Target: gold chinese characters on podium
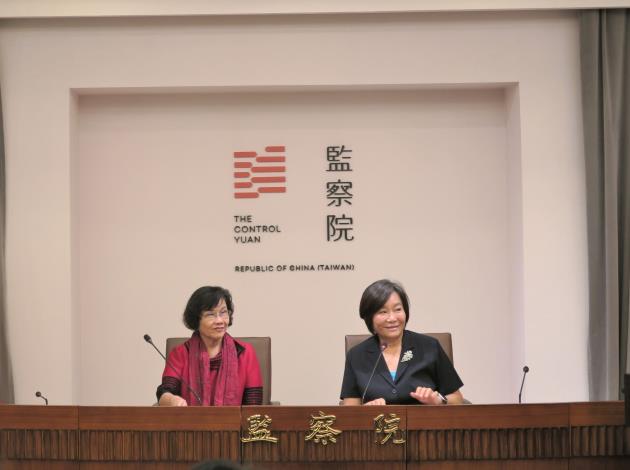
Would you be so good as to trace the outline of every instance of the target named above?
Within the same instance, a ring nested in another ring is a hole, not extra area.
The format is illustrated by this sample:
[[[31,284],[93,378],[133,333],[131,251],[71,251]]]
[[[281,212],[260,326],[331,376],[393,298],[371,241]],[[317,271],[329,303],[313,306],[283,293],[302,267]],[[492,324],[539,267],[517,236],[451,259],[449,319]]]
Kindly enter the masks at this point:
[[[245,443],[254,442],[266,442],[277,443],[279,438],[272,436],[269,426],[273,420],[267,415],[255,414],[247,418],[248,426],[247,431],[248,435],[241,438],[241,442]]]
[[[332,427],[337,417],[331,414],[327,415],[321,411],[319,411],[319,415],[311,415],[311,419],[309,423],[310,433],[305,437],[305,441],[312,441],[319,444],[326,445],[330,442],[333,443],[337,443],[336,437],[343,432]]]

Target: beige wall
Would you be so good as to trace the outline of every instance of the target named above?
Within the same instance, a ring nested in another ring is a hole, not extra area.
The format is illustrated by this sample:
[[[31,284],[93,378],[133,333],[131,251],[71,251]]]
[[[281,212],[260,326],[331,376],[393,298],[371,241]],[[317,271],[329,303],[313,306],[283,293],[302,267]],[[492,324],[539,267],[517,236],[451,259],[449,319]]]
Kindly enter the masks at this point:
[[[85,341],[82,348],[81,397],[100,403],[142,400],[142,391],[154,388],[160,361],[139,339],[145,329],[162,344],[168,335],[186,334],[179,315],[191,290],[202,283],[222,283],[234,290],[237,312],[233,333],[245,336],[259,334],[273,336],[275,397],[284,403],[332,403],[337,397],[343,362],[343,334],[366,331],[356,312],[361,289],[377,278],[388,276],[404,281],[412,300],[410,328],[417,330],[452,330],[457,340],[457,365],[466,371],[472,394],[492,383],[484,400],[505,401],[512,397],[498,378],[510,374],[513,366],[507,353],[511,351],[509,280],[505,107],[504,89],[434,90],[389,87],[385,90],[228,92],[158,95],[86,95],[79,99],[77,202],[79,226],[75,245],[79,266],[79,309]],[[287,145],[287,194],[238,201],[232,197],[232,148],[262,148],[271,141]],[[260,244],[235,244],[233,214],[252,214],[255,224],[278,224],[283,233],[263,236]],[[234,273],[234,265],[317,265],[323,263],[354,263],[353,272],[312,272]],[[325,240],[326,214],[343,212],[355,217],[353,243],[330,243]],[[354,183],[354,203],[333,211],[326,206],[325,181],[340,179]],[[344,144],[353,149],[352,174],[326,173],[326,145]],[[136,371],[138,390],[113,390],[107,384]],[[118,347],[111,352],[113,367],[92,368],[101,351],[110,349],[113,337]],[[493,364],[494,373],[482,387],[483,364]],[[317,388],[293,380],[298,367]],[[152,364],[154,373],[137,374],[137,368]],[[125,360],[130,351],[140,361]],[[476,339],[493,347],[478,348]]]
[[[4,0],[0,5],[0,18],[60,17],[139,16],[220,15],[225,14],[361,13],[366,12],[378,13],[393,12],[467,11],[548,10],[599,8],[616,8],[630,6],[629,0],[555,0],[551,2],[547,0],[363,0],[359,3],[355,0],[319,0],[315,2],[308,0],[241,0],[237,2],[230,0],[180,0],[176,2],[169,0],[134,0],[133,2],[112,0],[105,2],[101,0]]]
[[[147,119],[132,120],[142,93],[159,90],[155,118],[194,124],[194,116],[181,100],[181,92],[194,91],[206,99],[229,86],[229,91],[296,92],[366,89],[421,90],[424,97],[438,85],[448,85],[482,104],[466,109],[465,100],[442,99],[437,109],[452,109],[450,123],[464,105],[465,117],[485,109],[498,119],[489,144],[495,155],[491,169],[498,189],[479,207],[500,215],[491,237],[504,237],[497,252],[474,252],[488,262],[467,258],[463,273],[475,274],[471,263],[479,265],[478,280],[462,275],[454,258],[437,267],[440,277],[412,267],[412,263],[391,266],[365,263],[367,247],[359,246],[353,254],[367,269],[349,278],[320,277],[309,281],[336,287],[328,297],[300,310],[313,285],[291,278],[286,300],[271,277],[258,284],[223,270],[219,280],[234,290],[240,309],[235,334],[268,334],[274,337],[274,397],[285,403],[334,403],[338,392],[341,372],[341,338],[346,331],[359,332],[363,327],[354,310],[364,284],[386,274],[406,284],[417,307],[411,326],[417,330],[452,330],[456,335],[456,362],[466,384],[464,391],[475,402],[508,401],[516,396],[521,363],[531,366],[526,396],[529,401],[586,400],[586,268],[577,23],[574,13],[453,14],[252,17],[209,19],[121,19],[3,22],[0,31],[0,57],[7,154],[7,271],[10,344],[15,369],[17,402],[34,403],[33,390],[43,389],[55,403],[143,403],[150,400],[160,363],[140,340],[147,330],[159,341],[172,332],[182,333],[177,317],[189,291],[210,277],[204,265],[183,273],[186,263],[169,249],[163,254],[176,264],[162,272],[159,265],[147,263],[144,270],[131,269],[115,257],[101,258],[117,239],[110,232],[98,249],[87,249],[96,238],[85,235],[97,226],[89,218],[103,201],[97,173],[83,173],[81,162],[87,155],[97,166],[116,153],[105,144],[114,142],[128,152]],[[290,334],[322,310],[326,323],[298,357]],[[107,125],[118,102],[123,126],[115,132]],[[131,190],[119,203],[133,207],[145,193]],[[148,309],[142,304],[154,276],[158,280]],[[308,387],[296,386],[295,374],[311,379]],[[297,116],[313,105],[305,97],[304,108],[287,108]],[[474,121],[458,126],[465,135],[475,130]],[[139,248],[122,234],[123,250]],[[473,188],[482,187],[484,171],[475,175]],[[106,97],[122,87],[129,96]],[[426,207],[437,212],[449,210],[447,204]],[[440,244],[439,234],[420,245]],[[489,83],[489,90],[465,91]],[[350,104],[339,112],[357,112]],[[426,110],[420,99],[416,112]],[[146,233],[149,248],[154,238]]]

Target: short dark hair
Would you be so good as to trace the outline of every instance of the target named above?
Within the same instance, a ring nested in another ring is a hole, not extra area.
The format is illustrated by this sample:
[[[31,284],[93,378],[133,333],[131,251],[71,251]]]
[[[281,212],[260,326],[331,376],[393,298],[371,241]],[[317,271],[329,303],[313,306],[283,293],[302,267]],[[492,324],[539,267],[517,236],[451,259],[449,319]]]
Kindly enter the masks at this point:
[[[397,283],[386,279],[382,279],[373,283],[366,288],[361,298],[359,309],[360,317],[364,320],[369,331],[374,335],[373,321],[373,317],[383,306],[388,300],[392,293],[395,292],[399,295],[406,315],[406,322],[409,322],[409,304],[407,295],[403,287]]]
[[[229,312],[229,321],[228,326],[232,326],[234,309],[231,295],[228,290],[217,286],[203,286],[194,291],[187,303],[183,316],[183,321],[187,328],[194,331],[198,330],[202,313],[212,309],[220,303],[221,299],[225,300],[226,306]]]

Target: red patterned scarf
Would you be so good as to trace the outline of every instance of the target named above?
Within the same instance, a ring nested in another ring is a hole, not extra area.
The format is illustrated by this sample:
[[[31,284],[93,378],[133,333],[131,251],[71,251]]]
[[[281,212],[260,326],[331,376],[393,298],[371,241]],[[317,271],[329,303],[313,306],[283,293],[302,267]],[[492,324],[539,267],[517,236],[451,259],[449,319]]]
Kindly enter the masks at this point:
[[[235,341],[229,334],[225,334],[222,341],[222,358],[215,386],[213,402],[211,402],[212,393],[210,379],[210,359],[205,346],[197,330],[188,341],[189,345],[188,369],[190,386],[200,395],[202,406],[241,406],[242,394],[239,387],[238,366],[238,361]],[[200,405],[196,397],[186,387],[182,385],[181,395],[191,406]]]

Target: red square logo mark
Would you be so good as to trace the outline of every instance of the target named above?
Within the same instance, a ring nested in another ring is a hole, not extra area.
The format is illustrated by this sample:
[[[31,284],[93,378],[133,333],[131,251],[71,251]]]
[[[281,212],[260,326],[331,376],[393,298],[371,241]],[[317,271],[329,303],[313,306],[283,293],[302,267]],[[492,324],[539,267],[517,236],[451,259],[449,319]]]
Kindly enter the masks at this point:
[[[286,157],[285,146],[266,146],[262,155],[255,151],[237,151],[233,152],[234,162],[234,197],[238,199],[241,198],[258,198],[261,194],[278,193],[286,193]]]

